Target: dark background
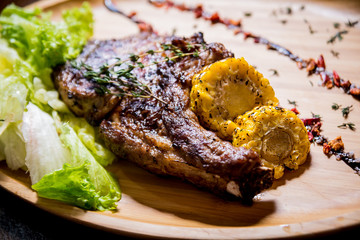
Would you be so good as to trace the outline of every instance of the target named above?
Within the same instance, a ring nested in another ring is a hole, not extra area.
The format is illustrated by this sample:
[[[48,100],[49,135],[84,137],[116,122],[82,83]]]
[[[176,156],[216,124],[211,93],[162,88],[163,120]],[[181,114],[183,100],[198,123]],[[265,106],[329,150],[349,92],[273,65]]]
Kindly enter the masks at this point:
[[[6,6],[11,3],[14,3],[19,6],[24,6],[31,3],[35,2],[37,0],[17,0],[13,1],[5,0],[0,0],[0,10],[1,10]]]
[[[83,239],[129,239],[129,238],[92,228],[73,222],[67,220],[44,211],[7,191],[0,187],[0,240],[32,240]],[[344,239],[356,238],[360,230],[359,228],[348,228],[338,232],[334,232],[329,235],[317,235],[307,236],[311,239],[327,239],[331,236],[337,239],[343,238]],[[23,6],[35,2],[35,0],[18,0],[14,1],[4,0],[0,0],[0,10],[1,10],[10,3],[14,3],[19,6]]]

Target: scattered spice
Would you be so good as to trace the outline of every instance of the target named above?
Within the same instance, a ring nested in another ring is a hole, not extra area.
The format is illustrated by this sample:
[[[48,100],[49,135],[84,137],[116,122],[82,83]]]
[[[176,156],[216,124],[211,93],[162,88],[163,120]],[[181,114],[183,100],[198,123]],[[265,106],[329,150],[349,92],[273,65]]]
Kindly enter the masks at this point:
[[[314,114],[316,113],[311,112],[312,118],[317,118],[321,119],[321,116],[318,114]]]
[[[116,7],[111,0],[104,0],[104,3],[107,8],[111,11],[122,15],[126,17],[130,20],[136,24],[141,32],[155,32],[154,29],[151,24],[144,22],[146,21],[141,20],[137,17],[137,13],[134,11],[127,14],[125,12],[118,10],[120,9]]]
[[[348,33],[348,31],[346,30],[341,30],[343,31],[339,31],[334,35],[327,41],[328,44],[331,43],[333,44],[337,38],[340,42],[343,38],[343,35]]]
[[[310,23],[305,19],[304,18],[304,22],[308,25],[309,33],[312,34],[316,33],[316,31],[314,31]]]
[[[323,153],[329,157],[333,155],[335,156],[336,160],[345,162],[346,164],[354,170],[356,174],[360,175],[360,158],[355,158],[355,154],[352,152],[344,152],[345,147],[340,135],[333,140],[329,141],[328,142],[328,138],[327,138],[321,134],[321,128],[322,124],[320,118],[307,118],[302,120],[308,132],[308,137],[310,142],[314,143],[323,147]]]
[[[335,29],[339,29],[340,25],[340,23],[336,22],[335,23],[334,21],[333,26]]]
[[[286,7],[285,9],[285,13],[289,15],[291,15],[293,12],[291,7]]]
[[[328,143],[332,150],[336,151],[336,152],[344,150],[344,144],[342,140],[341,136],[340,136],[336,137],[336,138],[332,140]]]
[[[332,103],[334,104],[330,107],[334,110],[337,110],[342,106],[336,103]]]
[[[347,106],[347,107],[340,109],[342,110],[342,114],[345,119],[347,118],[351,110],[352,111],[351,107],[352,108],[354,106],[350,105],[352,106]]]
[[[347,118],[349,114],[353,109],[352,110],[353,105],[348,106],[343,108],[341,108],[342,115],[345,119]],[[332,103],[334,104],[331,106],[333,110],[337,110],[342,106],[336,103]]]
[[[349,123],[344,123],[340,125],[336,126],[339,128],[345,129],[349,128],[350,130],[354,131],[356,130],[355,125],[354,123],[348,122]]]
[[[292,101],[288,99],[288,103],[294,106],[295,107],[297,107],[297,102],[296,101]]]
[[[357,24],[358,24],[359,21],[358,20],[354,21],[352,21],[348,20],[348,22],[344,24],[348,27],[353,27]]]
[[[339,58],[339,52],[332,50],[330,51],[333,56],[337,58]]]
[[[269,71],[272,71],[272,76],[279,76],[279,74],[277,70],[275,69],[269,69]]]
[[[247,17],[251,17],[252,16],[252,12],[244,12],[244,16]]]

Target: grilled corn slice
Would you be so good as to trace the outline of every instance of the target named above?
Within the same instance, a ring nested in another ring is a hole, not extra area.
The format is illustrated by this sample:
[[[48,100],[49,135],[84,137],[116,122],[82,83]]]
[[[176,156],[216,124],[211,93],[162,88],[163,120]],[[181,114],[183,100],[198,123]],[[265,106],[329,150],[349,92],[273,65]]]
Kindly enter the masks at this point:
[[[233,134],[233,146],[241,146],[256,151],[263,160],[263,165],[274,168],[274,177],[277,179],[281,177],[284,173],[284,167],[292,169],[297,169],[299,165],[303,164],[305,161],[310,148],[310,143],[308,139],[307,131],[303,123],[294,112],[280,107],[268,106],[261,106],[255,108],[245,114],[238,117],[235,121],[238,125]]]
[[[216,132],[220,137],[231,140],[232,138],[232,133],[236,126],[233,121],[238,116],[246,112],[259,105],[277,105],[278,101],[273,90],[268,81],[262,74],[257,71],[242,58],[241,59],[233,58],[229,58],[224,60],[216,62],[206,67],[199,73],[194,76],[192,80],[192,89],[190,94],[192,110],[196,113],[202,125]]]

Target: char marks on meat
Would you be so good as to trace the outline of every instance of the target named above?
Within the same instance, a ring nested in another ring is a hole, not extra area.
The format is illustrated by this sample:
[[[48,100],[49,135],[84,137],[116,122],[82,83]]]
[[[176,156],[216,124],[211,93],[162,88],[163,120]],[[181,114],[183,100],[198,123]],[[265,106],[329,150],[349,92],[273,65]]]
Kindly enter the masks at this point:
[[[119,58],[123,59],[127,58],[131,52],[142,56],[140,60],[146,67],[133,69],[134,73],[139,80],[150,87],[154,95],[163,101],[153,98],[117,97],[110,94],[101,95],[96,92],[97,83],[84,78],[81,71],[73,67],[68,63],[55,69],[53,77],[61,97],[75,114],[85,117],[91,124],[100,124],[100,134],[109,148],[121,158],[132,161],[151,172],[162,175],[171,175],[190,182],[201,188],[205,188],[219,195],[237,197],[246,201],[251,200],[256,194],[272,185],[273,177],[272,170],[261,165],[258,155],[253,151],[242,148],[235,148],[228,142],[220,139],[214,133],[203,128],[189,106],[189,96],[192,76],[205,66],[222,59],[234,56],[221,43],[205,43],[202,34],[198,33],[189,38],[182,38],[174,36],[162,36],[152,33],[139,33],[141,34],[118,40],[90,41],[77,59],[95,68]],[[185,53],[191,50],[186,46],[196,46],[200,56],[187,55],[172,61],[163,61],[165,53],[143,54],[150,50],[161,50],[161,44],[171,44],[178,47]]]

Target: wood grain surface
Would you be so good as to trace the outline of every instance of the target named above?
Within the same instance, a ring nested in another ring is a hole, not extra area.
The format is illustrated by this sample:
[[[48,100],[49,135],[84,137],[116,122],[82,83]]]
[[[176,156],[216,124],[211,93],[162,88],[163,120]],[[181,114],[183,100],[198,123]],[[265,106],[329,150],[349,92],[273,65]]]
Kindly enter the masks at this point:
[[[177,238],[218,238],[223,239],[250,238],[271,238],[303,236],[315,233],[322,233],[360,224],[360,177],[343,162],[325,156],[320,146],[312,145],[308,160],[296,171],[288,171],[282,179],[276,181],[271,189],[256,196],[253,206],[244,206],[237,202],[227,201],[173,178],[158,177],[143,170],[124,160],[120,160],[108,168],[119,180],[123,195],[116,212],[100,212],[86,211],[56,201],[39,198],[31,189],[29,176],[23,172],[9,170],[4,162],[0,163],[0,185],[11,192],[45,210],[68,219],[117,233],[134,236]],[[307,76],[306,70],[299,70],[295,63],[273,51],[269,51],[262,45],[254,44],[252,40],[244,40],[242,35],[235,36],[223,26],[218,24],[212,25],[203,20],[194,18],[193,14],[171,9],[158,9],[141,0],[114,1],[126,12],[136,11],[141,19],[151,23],[159,33],[170,34],[174,31],[181,36],[189,36],[198,31],[203,32],[207,42],[221,42],[238,57],[243,57],[269,79],[283,107],[292,108],[288,100],[297,102],[301,118],[311,117],[312,113],[321,115],[323,122],[323,134],[331,139],[341,135],[347,151],[352,151],[360,158],[360,102],[339,89],[328,90],[318,84],[321,79],[317,76]],[[360,20],[360,3],[353,1],[241,1],[230,0],[226,1],[203,1],[204,8],[234,19],[242,19],[244,29],[267,38],[290,49],[304,59],[317,58],[320,54],[324,55],[328,71],[334,69],[344,78],[360,86],[360,23],[352,28],[345,27],[345,21]],[[123,17],[107,11],[103,6],[101,1],[91,1],[96,22],[94,37],[98,39],[121,38],[138,32],[137,26]],[[31,6],[39,6],[54,13],[54,20],[58,19],[62,10],[79,5],[81,1],[50,0],[38,2]],[[340,23],[340,29],[348,30],[342,41],[337,41],[333,44],[327,44],[328,39],[339,30],[334,28],[334,22]],[[335,111],[330,108],[334,102],[345,106],[354,105],[348,118],[344,119],[340,111]],[[358,129],[354,131],[337,128],[344,122],[353,122]],[[338,58],[332,55],[331,50],[339,52]],[[292,14],[285,14],[287,8],[292,8]],[[278,70],[278,76],[274,76],[271,69]],[[202,1],[185,1],[193,5]],[[309,23],[316,33],[310,34]]]

